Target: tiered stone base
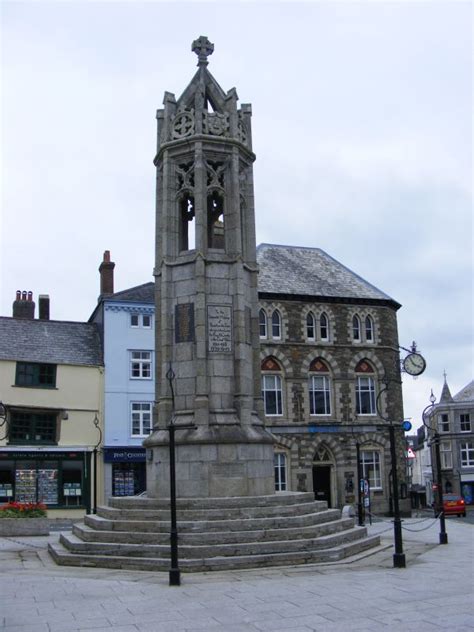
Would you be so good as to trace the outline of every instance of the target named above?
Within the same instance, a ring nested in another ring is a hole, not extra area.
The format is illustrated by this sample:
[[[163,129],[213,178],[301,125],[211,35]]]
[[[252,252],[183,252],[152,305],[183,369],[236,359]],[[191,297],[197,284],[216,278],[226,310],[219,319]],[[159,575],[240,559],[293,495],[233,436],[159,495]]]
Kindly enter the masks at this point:
[[[253,568],[269,566],[332,562],[360,553],[381,544],[378,537],[368,537],[365,527],[355,527],[353,518],[342,518],[340,510],[328,509],[325,502],[315,501],[312,493],[287,493],[268,496],[188,499],[178,499],[179,559],[180,569],[185,572]],[[169,501],[139,497],[110,498],[110,506],[99,508],[97,515],[86,516],[83,524],[76,524],[71,535],[61,534],[59,543],[49,545],[49,550],[54,560],[61,565],[87,566],[136,570],[168,571],[170,566],[170,552],[169,535],[170,528]]]

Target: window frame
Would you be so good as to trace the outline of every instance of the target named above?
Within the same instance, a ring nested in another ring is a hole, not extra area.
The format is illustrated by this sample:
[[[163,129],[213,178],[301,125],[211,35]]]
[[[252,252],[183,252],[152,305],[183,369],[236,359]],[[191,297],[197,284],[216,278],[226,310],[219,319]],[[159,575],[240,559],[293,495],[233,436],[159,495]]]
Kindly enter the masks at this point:
[[[326,313],[322,312],[319,317],[319,330],[320,340],[324,342],[328,342],[330,340],[329,323],[329,319]],[[325,330],[325,334],[323,334],[323,330]],[[324,320],[324,325],[323,322],[323,318]]]
[[[152,407],[152,402],[148,401],[132,401],[130,404],[130,434],[131,438],[142,438],[147,437],[153,432]],[[147,433],[144,432],[144,416],[149,413],[149,425],[150,431]],[[140,433],[134,433],[134,414],[138,414],[139,419],[138,420]],[[138,405],[140,408],[134,410]],[[147,406],[147,409],[143,408]]]
[[[275,488],[275,492],[281,492],[288,491],[288,460],[287,456],[285,452],[274,452],[274,466]]]
[[[451,441],[447,440],[440,440],[440,457],[441,469],[448,470],[453,468],[452,449],[452,445]]]
[[[143,328],[144,329],[152,329],[152,314],[145,314],[136,312],[132,312],[129,316],[130,316],[129,323],[130,328],[135,329]],[[149,324],[145,324],[145,319],[149,319]],[[134,319],[136,319],[136,324],[133,323]]]
[[[363,478],[369,480],[370,490],[373,491],[379,491],[383,490],[382,461],[380,449],[372,449],[364,449],[360,451],[360,464]],[[376,475],[372,477],[374,482],[379,484],[372,484],[370,475],[371,471],[366,469],[366,466],[369,466],[373,464],[373,471]],[[372,460],[365,459],[365,455],[372,455]]]
[[[148,350],[130,350],[130,370],[129,379],[134,380],[152,380],[153,374],[153,362],[152,351]],[[134,354],[148,354],[148,358],[142,357],[134,358]],[[134,369],[134,365],[138,367],[138,371],[139,375],[133,375]],[[144,367],[148,365],[149,369],[149,373],[147,376],[148,371],[144,371]]]
[[[15,379],[15,386],[25,388],[56,389],[57,371],[57,365],[52,363],[21,362],[19,360],[16,364]]]
[[[277,340],[282,340],[282,320],[281,315],[278,309],[275,309],[272,313],[271,319],[271,323],[272,339]]]
[[[471,420],[470,417],[470,413],[460,413],[459,418],[460,432],[463,433],[470,433],[472,430]]]
[[[376,402],[376,398],[375,394],[376,390],[375,380],[372,375],[356,375],[356,384],[355,388],[356,398],[356,412],[358,416],[377,416]],[[362,407],[363,400],[368,396],[370,404],[370,412],[362,412],[363,406]],[[361,389],[361,380],[368,380],[368,384],[369,388]]]
[[[58,445],[58,416],[57,411],[23,410],[11,410],[9,417],[9,426],[8,443],[12,445]],[[24,427],[24,435],[33,435],[33,438],[25,437],[26,438],[15,437],[15,424],[20,423],[19,417],[28,418],[28,428]],[[36,437],[38,430],[38,425],[46,421],[52,425],[49,432],[50,438],[37,439]],[[49,417],[48,421],[42,418]]]
[[[316,339],[316,326],[315,317],[312,311],[309,311],[306,316],[306,338],[311,341],[315,341]],[[310,328],[312,331],[312,333],[310,333]]]
[[[262,307],[259,311],[259,335],[260,339],[267,339],[268,335],[268,328],[267,315],[264,309]]]
[[[309,386],[308,390],[310,409],[310,416],[331,416],[331,381],[328,373],[323,373],[311,372],[309,378]],[[323,393],[324,411],[326,412],[316,412],[316,393]],[[319,380],[323,380],[323,389],[318,389],[314,388],[314,382],[319,379]]]
[[[474,467],[474,441],[467,441],[460,443],[460,463],[462,468]],[[466,455],[463,458],[463,453]]]
[[[449,414],[447,413],[439,413],[438,416],[438,424],[439,432],[442,433],[449,433],[450,431],[450,423]]]
[[[365,340],[368,343],[372,343],[375,341],[374,330],[374,322],[371,316],[370,315],[366,315],[364,322]]]
[[[264,414],[268,417],[279,417],[283,416],[283,383],[281,375],[273,373],[262,373],[261,377],[262,379],[262,395],[264,406]],[[275,408],[276,412],[267,412],[269,406],[267,406],[267,394],[275,393]],[[269,388],[266,383],[271,377],[274,381],[274,388]]]
[[[362,341],[361,338],[361,324],[360,317],[356,314],[354,314],[352,318],[352,340],[355,342],[359,343]]]

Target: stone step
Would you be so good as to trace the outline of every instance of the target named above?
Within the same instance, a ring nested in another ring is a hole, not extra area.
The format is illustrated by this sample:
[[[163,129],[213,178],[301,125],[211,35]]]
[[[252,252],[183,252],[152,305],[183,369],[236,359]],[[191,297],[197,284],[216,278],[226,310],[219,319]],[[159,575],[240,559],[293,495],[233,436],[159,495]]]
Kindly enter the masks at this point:
[[[248,507],[262,507],[278,505],[278,506],[316,502],[320,503],[324,501],[315,501],[313,492],[279,492],[272,495],[263,496],[247,497],[199,498],[181,498],[177,499],[177,509],[214,509]],[[117,508],[129,508],[136,509],[157,510],[162,509],[169,510],[170,502],[170,498],[165,498],[157,499],[144,496],[131,496],[129,497],[111,497],[107,499],[107,506]]]
[[[252,531],[245,529],[207,532],[201,531],[196,533],[179,531],[179,545],[192,544],[196,545],[221,543],[225,544],[234,543],[280,540],[316,538],[334,532],[350,529],[353,525],[353,518],[345,518],[318,524],[312,524],[304,527],[256,529]],[[87,525],[76,524],[73,528],[73,535],[86,542],[98,542],[144,544],[164,544],[169,545],[170,534],[168,524],[168,530],[163,532],[141,532],[138,528],[128,531],[106,530],[98,530]]]
[[[327,503],[323,501],[313,501],[296,504],[285,505],[253,506],[222,508],[186,509],[178,509],[178,521],[224,520],[254,518],[276,516],[301,515],[327,510]],[[97,510],[98,516],[115,520],[141,520],[145,519],[154,520],[170,520],[170,509],[151,509],[123,508],[100,506]]]
[[[220,557],[216,556],[206,559],[192,559],[180,558],[179,564],[180,570],[190,572],[211,571],[308,564],[322,564],[334,562],[348,558],[370,550],[375,552],[380,545],[380,536],[372,536],[356,540],[336,547],[319,550],[307,550],[290,553],[286,552],[281,553],[250,555],[243,555],[231,557]],[[48,544],[49,552],[58,565],[78,566],[117,569],[149,571],[169,571],[170,565],[169,559],[128,557],[111,555],[103,556],[80,553],[71,553],[59,542]]]
[[[336,520],[340,517],[341,513],[337,508],[303,515],[273,516],[261,518],[238,519],[232,520],[199,520],[185,521],[179,516],[178,526],[180,534],[188,532],[233,531],[264,529],[291,528],[304,527]],[[170,533],[170,520],[150,520],[147,515],[140,514],[141,519],[134,520],[112,519],[97,514],[85,516],[84,520],[85,524],[93,529],[109,531],[134,531],[156,533]]]
[[[180,556],[187,559],[221,557],[250,556],[261,554],[289,553],[337,547],[352,541],[365,538],[367,534],[366,529],[361,527],[353,527],[348,529],[313,538],[293,540],[251,541],[244,541],[226,544],[218,542],[209,545],[205,544],[194,545],[190,544],[179,544]],[[170,544],[137,544],[110,542],[85,542],[74,534],[60,534],[60,541],[69,551],[94,555],[143,557],[150,558],[156,557],[167,558],[170,552]]]

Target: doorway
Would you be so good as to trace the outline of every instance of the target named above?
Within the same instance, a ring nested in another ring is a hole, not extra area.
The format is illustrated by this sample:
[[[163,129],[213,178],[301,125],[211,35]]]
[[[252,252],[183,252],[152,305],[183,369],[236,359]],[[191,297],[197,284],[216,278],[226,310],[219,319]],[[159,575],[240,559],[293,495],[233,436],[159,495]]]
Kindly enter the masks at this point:
[[[331,465],[315,465],[312,470],[313,478],[313,489],[315,497],[315,500],[326,501],[330,509],[331,507]]]

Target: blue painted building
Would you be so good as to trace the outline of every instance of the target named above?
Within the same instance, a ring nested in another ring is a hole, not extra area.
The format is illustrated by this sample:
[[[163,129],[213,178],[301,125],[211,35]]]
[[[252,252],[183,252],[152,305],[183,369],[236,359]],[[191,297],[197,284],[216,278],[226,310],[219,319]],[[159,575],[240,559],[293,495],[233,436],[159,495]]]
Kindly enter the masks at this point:
[[[105,435],[103,445],[105,496],[136,495],[146,489],[145,467],[145,451],[142,445],[143,439],[150,434],[152,426],[152,411],[154,396],[154,284],[148,283],[115,293],[113,289],[113,273],[114,263],[110,261],[110,253],[106,251],[100,267],[101,291],[98,304],[89,320],[99,325],[102,338],[105,370],[104,417]]]

